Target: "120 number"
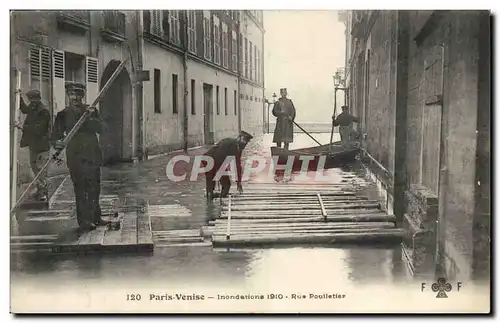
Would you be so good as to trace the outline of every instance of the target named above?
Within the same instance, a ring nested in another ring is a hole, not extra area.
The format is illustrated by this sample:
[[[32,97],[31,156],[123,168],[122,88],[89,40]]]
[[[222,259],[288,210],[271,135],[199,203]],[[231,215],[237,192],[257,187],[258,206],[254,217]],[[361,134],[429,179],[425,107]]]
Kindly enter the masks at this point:
[[[139,294],[127,294],[127,301],[140,301],[141,299],[141,295]]]

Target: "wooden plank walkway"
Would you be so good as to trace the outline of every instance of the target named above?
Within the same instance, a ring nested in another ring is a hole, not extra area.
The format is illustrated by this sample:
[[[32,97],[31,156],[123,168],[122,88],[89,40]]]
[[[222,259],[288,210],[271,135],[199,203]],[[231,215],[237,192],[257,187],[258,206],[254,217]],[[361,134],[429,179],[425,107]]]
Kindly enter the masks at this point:
[[[152,252],[154,249],[150,217],[147,211],[147,202],[131,200],[126,201],[123,206],[117,206],[112,197],[104,198],[103,214],[115,214],[108,216],[103,216],[104,219],[114,222],[119,222],[119,228],[116,230],[111,227],[105,226],[98,226],[95,230],[81,234],[78,234],[76,230],[72,229],[59,235],[57,239],[52,243],[51,248],[52,252],[57,253],[85,253],[94,252],[99,253],[140,252]]]
[[[239,247],[317,244],[319,245],[345,243],[401,242],[403,230],[395,226],[395,217],[382,211],[379,202],[357,194],[354,188],[347,184],[327,185],[320,184],[306,185],[260,183],[246,185],[243,195],[235,194],[220,201],[220,215],[201,230],[204,236],[211,237],[213,247]]]

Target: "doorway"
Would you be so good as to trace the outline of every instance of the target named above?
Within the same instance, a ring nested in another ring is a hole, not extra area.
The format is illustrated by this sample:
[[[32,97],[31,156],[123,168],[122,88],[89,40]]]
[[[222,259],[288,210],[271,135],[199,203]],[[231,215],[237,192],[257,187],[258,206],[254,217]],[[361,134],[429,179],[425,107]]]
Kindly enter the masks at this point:
[[[108,89],[100,103],[100,108],[101,116],[107,127],[100,137],[100,141],[103,152],[103,163],[107,165],[123,161],[129,161],[133,158],[132,133],[132,90],[130,76],[124,68]],[[103,73],[100,84],[101,90],[121,62],[117,60],[111,60],[106,67]]]
[[[204,121],[204,142],[206,145],[214,143],[213,120],[213,85],[203,83],[203,87]]]

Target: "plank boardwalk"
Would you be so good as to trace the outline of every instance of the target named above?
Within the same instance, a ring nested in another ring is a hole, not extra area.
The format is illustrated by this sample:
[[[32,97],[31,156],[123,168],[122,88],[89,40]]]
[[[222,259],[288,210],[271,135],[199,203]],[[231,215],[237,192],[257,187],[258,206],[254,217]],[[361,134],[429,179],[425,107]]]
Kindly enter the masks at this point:
[[[395,217],[384,212],[379,202],[357,194],[346,185],[312,185],[305,188],[298,185],[288,185],[268,183],[264,184],[249,184],[242,195],[233,193],[229,198],[220,199],[220,213],[218,217],[202,229],[203,235],[211,238],[214,247],[241,247],[314,244],[327,245],[342,243],[353,243],[357,244],[385,242],[400,242],[403,235],[403,230],[395,226]]]
[[[152,252],[154,248],[151,227],[150,217],[147,211],[147,203],[138,201],[125,201],[135,203],[135,205],[126,204],[121,206],[112,203],[113,209],[108,208],[106,214],[112,214],[104,218],[113,222],[120,222],[119,230],[115,230],[106,226],[100,226],[92,231],[80,234],[74,229],[61,233],[51,246],[52,253],[83,253],[94,252],[98,253],[139,252]]]

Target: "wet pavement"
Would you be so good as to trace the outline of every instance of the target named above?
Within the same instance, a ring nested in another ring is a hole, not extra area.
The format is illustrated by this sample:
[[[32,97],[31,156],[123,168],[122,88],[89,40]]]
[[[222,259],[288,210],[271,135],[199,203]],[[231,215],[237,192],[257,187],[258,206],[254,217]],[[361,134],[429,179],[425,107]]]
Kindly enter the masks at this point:
[[[396,308],[394,301],[400,302],[403,295],[422,303],[421,281],[415,282],[408,274],[399,245],[353,246],[332,247],[328,246],[262,249],[213,249],[210,243],[190,242],[172,245],[162,242],[161,235],[155,233],[171,230],[198,230],[212,218],[215,210],[206,206],[204,178],[200,176],[198,181],[171,182],[165,175],[165,166],[176,153],[157,157],[138,164],[122,164],[104,168],[102,190],[103,198],[125,200],[146,199],[154,211],[151,217],[155,248],[153,255],[57,255],[39,252],[11,252],[11,279],[13,306],[19,309],[87,310],[91,307],[97,311],[128,311],[145,310],[182,312],[187,311],[276,311],[299,310],[298,306],[305,306],[304,311],[311,310],[348,311],[358,307],[368,311]],[[184,303],[149,302],[149,294],[200,293],[217,298],[217,294],[246,293],[283,293],[289,296],[292,291],[308,294],[335,293],[348,295],[345,300],[298,303],[294,307],[289,304],[252,301],[220,301],[213,304],[196,303],[197,310]],[[72,187],[68,178],[56,193],[51,205],[59,214],[46,221],[40,218],[28,221],[20,215],[11,228],[11,236],[21,236],[38,234],[55,235],[63,229],[75,226],[76,221],[72,207]],[[347,169],[331,169],[326,172],[332,183],[342,183],[372,196],[376,195],[372,184],[365,181],[362,168],[358,165]],[[269,155],[272,135],[265,135],[255,139],[246,149],[246,155],[254,154]],[[305,135],[296,133],[295,142],[290,149],[314,146],[314,142]],[[44,294],[50,288],[53,300],[38,300],[28,304],[22,297],[28,293],[33,297]],[[129,293],[140,293],[145,301],[123,303]],[[328,143],[330,134],[314,134],[316,138],[323,143]],[[253,182],[264,182],[269,179],[263,175],[252,178]],[[189,151],[192,156],[203,153],[207,147]],[[66,303],[67,297],[84,298],[79,302]],[[433,300],[432,291],[425,301]],[[466,306],[468,301],[463,301],[461,306]],[[432,309],[435,303],[428,303]]]

